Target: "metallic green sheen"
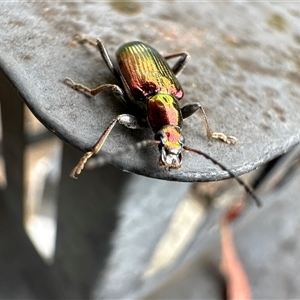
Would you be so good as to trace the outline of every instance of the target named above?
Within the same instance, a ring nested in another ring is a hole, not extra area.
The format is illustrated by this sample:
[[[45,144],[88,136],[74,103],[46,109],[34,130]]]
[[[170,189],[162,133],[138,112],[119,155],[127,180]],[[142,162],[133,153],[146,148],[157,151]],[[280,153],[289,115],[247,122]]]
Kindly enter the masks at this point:
[[[141,42],[136,42],[125,43],[118,50],[116,54],[120,73],[122,81],[127,93],[132,101],[136,103],[141,102],[139,101],[145,102],[149,96],[159,93],[169,94],[180,100],[183,96],[183,91],[179,82],[167,62],[155,49]]]
[[[148,105],[147,109],[148,115],[148,120],[151,127],[154,131],[156,131],[162,128],[167,125],[175,126],[181,128],[182,126],[183,120],[181,112],[179,105],[178,100],[171,95],[167,94],[163,94],[159,93],[159,94],[152,96],[148,101]]]

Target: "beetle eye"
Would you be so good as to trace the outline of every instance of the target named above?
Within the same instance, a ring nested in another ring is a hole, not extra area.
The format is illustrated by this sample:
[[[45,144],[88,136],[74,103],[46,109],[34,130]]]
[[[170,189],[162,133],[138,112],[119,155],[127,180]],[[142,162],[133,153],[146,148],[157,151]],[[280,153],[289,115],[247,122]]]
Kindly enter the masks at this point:
[[[185,139],[183,135],[181,135],[180,138],[180,144],[183,145],[185,144]]]
[[[166,134],[163,130],[159,130],[155,135],[155,140],[157,140],[162,142],[162,144],[165,144],[167,142],[167,138]]]

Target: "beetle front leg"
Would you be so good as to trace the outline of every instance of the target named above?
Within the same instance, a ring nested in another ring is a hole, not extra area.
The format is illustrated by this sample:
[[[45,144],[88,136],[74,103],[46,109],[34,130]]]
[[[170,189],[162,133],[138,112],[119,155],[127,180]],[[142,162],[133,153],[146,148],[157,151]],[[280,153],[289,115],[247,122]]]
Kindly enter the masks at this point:
[[[202,113],[204,120],[206,129],[207,137],[210,138],[214,138],[219,139],[229,144],[234,144],[237,142],[237,138],[233,136],[228,136],[223,133],[215,132],[212,130],[210,125],[205,111],[202,106],[198,103],[194,104],[189,104],[181,108],[181,110],[183,118],[186,118],[190,116],[200,109]]]
[[[84,167],[89,158],[94,155],[98,154],[107,138],[110,133],[116,124],[117,123],[121,124],[131,129],[137,129],[141,128],[136,117],[132,115],[128,114],[121,114],[116,117],[109,125],[102,134],[96,143],[92,148],[92,149],[84,154],[79,161],[75,168],[71,171],[70,175],[71,177],[77,179],[76,175],[79,175]]]

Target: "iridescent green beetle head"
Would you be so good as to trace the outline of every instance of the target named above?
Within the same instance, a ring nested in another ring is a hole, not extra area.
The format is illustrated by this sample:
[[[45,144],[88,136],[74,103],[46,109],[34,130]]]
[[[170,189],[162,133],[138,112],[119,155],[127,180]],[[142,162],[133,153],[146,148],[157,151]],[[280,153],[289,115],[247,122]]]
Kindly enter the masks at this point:
[[[184,142],[184,138],[181,134],[181,130],[180,127],[172,125],[165,126],[156,133],[155,138],[156,140],[160,141],[159,149],[160,151],[160,158],[159,163],[163,166],[168,170],[171,169],[176,169],[180,168],[182,161],[182,153]]]

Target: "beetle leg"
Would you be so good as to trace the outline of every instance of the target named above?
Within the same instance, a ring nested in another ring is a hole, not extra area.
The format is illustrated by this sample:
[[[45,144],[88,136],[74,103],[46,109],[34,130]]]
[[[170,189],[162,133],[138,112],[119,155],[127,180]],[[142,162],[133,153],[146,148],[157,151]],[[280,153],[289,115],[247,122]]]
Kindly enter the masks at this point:
[[[164,57],[165,60],[173,59],[174,58],[179,57],[178,61],[175,64],[172,68],[172,70],[176,77],[180,75],[181,71],[182,72],[186,65],[190,56],[187,52],[181,52],[183,53],[178,53],[170,55]]]
[[[181,112],[183,117],[183,119],[187,118],[193,114],[198,110],[199,110],[200,106],[198,103],[193,103],[195,104],[190,104],[186,105],[181,108]]]
[[[121,81],[119,72],[117,70],[114,66],[110,57],[103,43],[100,39],[97,39],[96,45],[97,45],[101,55],[108,68],[115,77]]]
[[[202,113],[204,120],[206,129],[207,137],[209,138],[213,138],[220,139],[225,142],[229,144],[235,144],[237,140],[237,138],[233,136],[228,136],[223,133],[215,132],[212,130],[210,125],[206,114],[205,111],[201,105],[197,103],[198,104],[188,104],[181,108],[181,110],[183,118],[186,118],[190,116],[198,110],[199,110],[199,108]]]
[[[70,176],[73,178],[77,178],[76,175],[79,175],[84,167],[89,158],[94,155],[98,154],[107,138],[110,133],[116,124],[117,123],[121,124],[131,129],[136,129],[141,128],[136,117],[132,115],[128,114],[121,114],[116,117],[109,125],[102,134],[96,143],[92,148],[92,149],[84,154],[79,161],[75,168],[71,171]]]
[[[73,38],[74,38],[74,41],[81,44],[86,44],[86,43],[95,47],[97,47],[97,43],[95,39],[89,38],[84,34],[80,33],[76,33]]]
[[[74,42],[76,42],[82,44],[88,44],[98,48],[102,57],[108,68],[115,77],[120,80],[120,75],[117,70],[114,66],[110,57],[103,43],[100,39],[95,39],[97,40],[88,37],[84,34],[80,33],[76,33],[74,36]]]
[[[71,79],[67,77],[67,78],[64,79],[64,83],[70,87],[83,93],[90,97],[92,97],[107,89],[111,89],[114,95],[126,103],[126,99],[124,91],[117,85],[113,84],[104,84],[92,89],[89,88],[80,83],[76,83]]]

